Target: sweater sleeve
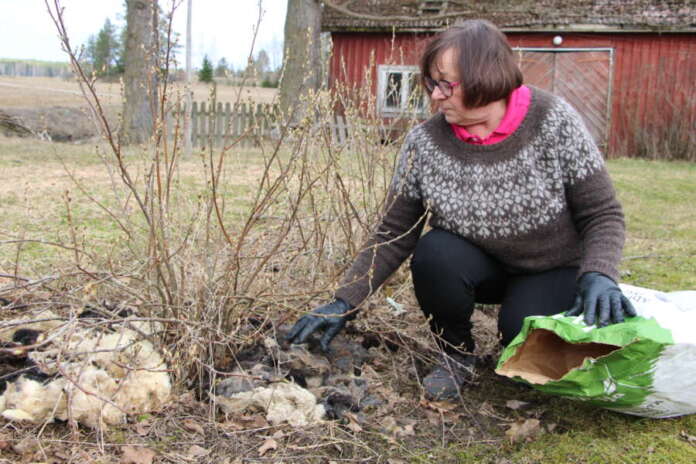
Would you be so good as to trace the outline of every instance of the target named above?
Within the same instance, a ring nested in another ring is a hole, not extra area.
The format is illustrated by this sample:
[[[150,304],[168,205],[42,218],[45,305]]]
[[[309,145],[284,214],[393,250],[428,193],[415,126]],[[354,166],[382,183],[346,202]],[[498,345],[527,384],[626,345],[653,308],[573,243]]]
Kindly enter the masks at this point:
[[[362,246],[352,265],[344,275],[335,296],[342,299],[352,305],[357,306],[382,285],[387,278],[393,273],[414,250],[423,228],[426,212],[421,200],[416,178],[416,150],[408,136],[400,154],[385,203],[381,219],[372,235]]]
[[[620,262],[625,238],[625,226],[623,213],[601,154],[580,116],[571,106],[563,102],[565,117],[560,121],[559,142],[561,149],[561,164],[566,195],[573,221],[582,241],[582,255],[578,277],[589,271],[601,272],[618,282],[619,275],[618,266]]]

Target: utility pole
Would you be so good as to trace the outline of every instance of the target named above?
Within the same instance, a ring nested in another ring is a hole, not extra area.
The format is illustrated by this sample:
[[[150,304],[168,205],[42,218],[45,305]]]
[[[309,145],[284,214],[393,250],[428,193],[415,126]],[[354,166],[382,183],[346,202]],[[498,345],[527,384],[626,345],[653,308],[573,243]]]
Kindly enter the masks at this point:
[[[184,137],[185,141],[184,146],[184,154],[187,158],[191,157],[192,150],[191,129],[192,95],[192,68],[191,57],[192,53],[191,49],[192,37],[191,31],[192,27],[192,0],[188,0],[187,13],[186,49],[186,76],[185,99],[184,124]]]

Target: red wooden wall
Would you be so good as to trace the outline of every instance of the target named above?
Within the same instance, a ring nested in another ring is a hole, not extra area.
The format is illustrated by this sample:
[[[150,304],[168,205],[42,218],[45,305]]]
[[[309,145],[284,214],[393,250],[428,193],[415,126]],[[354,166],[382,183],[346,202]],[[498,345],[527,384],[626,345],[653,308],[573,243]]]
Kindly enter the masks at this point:
[[[610,100],[611,110],[611,119],[609,123],[609,154],[630,154],[634,133],[641,128],[671,124],[673,119],[688,119],[692,128],[696,122],[696,34],[651,34],[508,33],[508,38],[512,47],[575,48],[612,48],[614,61]],[[426,35],[402,34],[333,33],[333,59],[330,66],[330,86],[339,81],[351,85],[363,86],[366,82],[370,82],[374,94],[376,87],[376,73],[365,75],[371,64],[417,64],[420,53],[428,39]],[[556,35],[562,36],[563,42],[560,47],[553,47],[551,40]]]
[[[329,86],[334,87],[338,81],[349,86],[363,87],[367,81],[371,84],[372,94],[376,93],[377,79],[375,65],[387,64],[408,65],[417,64],[421,52],[428,40],[428,36],[409,34],[399,34],[394,36],[387,34],[361,34],[345,33],[339,34],[333,33],[332,38],[332,57],[329,69]]]

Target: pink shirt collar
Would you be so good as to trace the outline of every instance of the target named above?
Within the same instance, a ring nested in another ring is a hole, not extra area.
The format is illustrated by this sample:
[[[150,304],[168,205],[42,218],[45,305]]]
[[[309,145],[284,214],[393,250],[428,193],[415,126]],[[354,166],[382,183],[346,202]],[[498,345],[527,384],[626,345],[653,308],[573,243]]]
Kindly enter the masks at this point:
[[[482,138],[471,134],[462,126],[451,124],[454,134],[461,140],[468,143],[484,145],[494,144],[500,142],[513,133],[521,124],[528,111],[531,100],[531,91],[527,86],[523,85],[513,91],[510,95],[507,106],[506,113],[497,128],[486,137]]]

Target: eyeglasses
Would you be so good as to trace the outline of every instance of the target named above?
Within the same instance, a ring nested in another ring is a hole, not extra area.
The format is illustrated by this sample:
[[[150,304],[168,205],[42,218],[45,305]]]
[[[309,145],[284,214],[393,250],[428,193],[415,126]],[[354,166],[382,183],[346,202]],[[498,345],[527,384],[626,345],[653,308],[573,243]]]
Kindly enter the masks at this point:
[[[454,90],[454,88],[461,84],[458,82],[450,82],[446,80],[435,80],[429,77],[424,77],[424,84],[429,93],[433,94],[432,93],[437,86],[445,97],[452,97]]]

